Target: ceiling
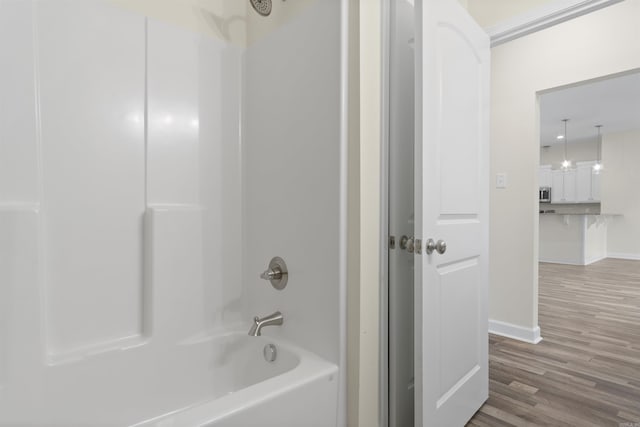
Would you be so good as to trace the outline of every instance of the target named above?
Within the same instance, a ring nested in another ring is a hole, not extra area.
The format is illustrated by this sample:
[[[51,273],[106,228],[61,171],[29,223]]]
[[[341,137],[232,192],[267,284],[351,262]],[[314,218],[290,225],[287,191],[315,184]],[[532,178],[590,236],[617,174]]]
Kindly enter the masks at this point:
[[[602,134],[621,132],[640,129],[640,72],[606,79],[545,93],[540,97],[541,139],[541,146],[563,143],[556,138],[563,133],[563,126],[562,119],[569,119],[567,126],[568,143],[595,138],[597,131],[594,126],[599,124],[603,125]]]

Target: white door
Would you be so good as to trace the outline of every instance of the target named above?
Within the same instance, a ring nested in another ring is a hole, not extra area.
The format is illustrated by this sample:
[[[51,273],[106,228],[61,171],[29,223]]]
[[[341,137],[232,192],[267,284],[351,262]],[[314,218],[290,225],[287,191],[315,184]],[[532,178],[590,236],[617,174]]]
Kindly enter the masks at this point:
[[[455,0],[416,0],[416,156],[415,169],[416,235],[423,238],[423,254],[416,260],[415,291],[415,366],[416,426],[463,426],[488,398],[488,220],[489,176],[489,67],[490,51],[488,37]],[[426,254],[428,240],[446,242],[446,252],[442,244],[430,254]]]

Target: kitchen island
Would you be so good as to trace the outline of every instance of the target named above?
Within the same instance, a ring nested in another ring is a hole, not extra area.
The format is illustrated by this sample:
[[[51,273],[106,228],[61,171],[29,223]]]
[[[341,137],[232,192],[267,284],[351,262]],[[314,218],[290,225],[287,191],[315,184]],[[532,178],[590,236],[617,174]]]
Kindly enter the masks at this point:
[[[574,213],[539,213],[539,261],[553,263],[577,265],[588,265],[603,259],[607,257],[607,221],[614,215],[604,214]]]

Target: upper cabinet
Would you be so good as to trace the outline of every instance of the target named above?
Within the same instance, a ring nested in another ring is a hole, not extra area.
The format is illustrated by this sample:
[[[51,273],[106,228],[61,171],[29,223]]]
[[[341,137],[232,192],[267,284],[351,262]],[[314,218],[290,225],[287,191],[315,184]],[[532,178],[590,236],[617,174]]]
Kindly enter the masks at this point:
[[[546,166],[541,166],[539,170],[539,177],[540,187],[551,187],[551,203],[600,203],[600,175],[595,173],[593,169],[596,161],[589,161],[587,162],[576,162],[576,169],[565,170],[551,170],[551,168]]]
[[[595,161],[591,161],[587,162],[577,162],[576,177],[576,201],[578,202],[595,203],[600,201],[600,175],[595,173],[593,168],[596,163]]]
[[[551,195],[551,203],[576,203],[576,172],[575,168],[570,170],[554,170],[551,172],[552,176]]]
[[[539,169],[539,187],[552,187],[552,166],[550,165],[542,165]]]

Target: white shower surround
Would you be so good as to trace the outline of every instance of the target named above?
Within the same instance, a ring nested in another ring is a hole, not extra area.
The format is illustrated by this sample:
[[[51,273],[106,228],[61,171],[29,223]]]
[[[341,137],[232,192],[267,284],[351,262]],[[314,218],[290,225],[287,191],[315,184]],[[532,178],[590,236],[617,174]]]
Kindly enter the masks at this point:
[[[281,310],[286,318],[283,328],[266,328],[265,335],[287,342],[302,356],[300,365],[272,381],[304,384],[333,370],[334,416],[335,425],[344,425],[346,299],[346,115],[347,1],[317,1],[294,19],[245,50],[119,9],[103,1],[61,0],[44,2],[0,0],[0,59],[5,74],[0,82],[0,293],[0,423],[46,425],[55,420],[64,423],[127,425],[142,420],[127,416],[128,408],[143,408],[148,419],[210,398],[201,379],[217,380],[193,370],[182,346],[188,342],[216,343],[231,330],[248,329],[251,317]],[[291,272],[288,288],[278,293],[257,277],[274,255],[285,257]],[[311,403],[299,389],[296,404]],[[298,368],[315,365],[316,371]]]

